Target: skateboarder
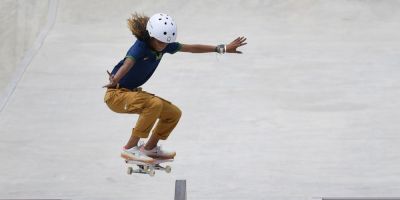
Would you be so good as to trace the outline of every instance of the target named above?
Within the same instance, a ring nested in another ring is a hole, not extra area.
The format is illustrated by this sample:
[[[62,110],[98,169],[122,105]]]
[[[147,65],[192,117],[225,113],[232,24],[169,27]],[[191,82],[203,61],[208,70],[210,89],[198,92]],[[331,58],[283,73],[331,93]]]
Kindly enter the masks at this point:
[[[156,14],[151,17],[140,15],[136,13],[128,20],[128,26],[132,33],[137,39],[127,53],[123,60],[120,61],[109,74],[109,83],[104,86],[107,90],[104,99],[105,102],[112,111],[119,113],[140,114],[129,140],[122,150],[121,156],[126,159],[148,162],[154,162],[154,158],[170,159],[175,157],[176,152],[163,150],[157,145],[160,140],[166,140],[177,124],[181,116],[181,111],[177,106],[162,98],[142,90],[141,87],[152,75],[156,69],[165,53],[173,54],[179,51],[184,52],[199,53],[216,52],[220,54],[229,53],[243,53],[237,50],[237,48],[246,44],[246,38],[242,37],[237,38],[227,45],[222,44],[217,46],[196,44],[184,44],[176,42],[177,34],[177,25],[170,15],[160,13]],[[153,130],[151,135],[146,144],[142,145],[138,145],[141,138],[148,138],[149,134],[151,130]],[[157,118],[159,120],[156,125]]]

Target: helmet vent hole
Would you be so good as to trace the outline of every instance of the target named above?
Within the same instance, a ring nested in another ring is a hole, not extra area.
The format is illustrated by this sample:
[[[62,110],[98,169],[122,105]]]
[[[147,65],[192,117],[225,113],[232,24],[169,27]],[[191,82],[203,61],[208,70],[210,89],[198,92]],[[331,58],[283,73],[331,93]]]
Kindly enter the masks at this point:
[[[164,35],[167,35],[167,32],[164,32]]]
[[[167,25],[167,22],[163,23],[166,25]]]
[[[175,35],[175,33],[172,34]]]
[[[159,20],[162,20],[160,17]]]

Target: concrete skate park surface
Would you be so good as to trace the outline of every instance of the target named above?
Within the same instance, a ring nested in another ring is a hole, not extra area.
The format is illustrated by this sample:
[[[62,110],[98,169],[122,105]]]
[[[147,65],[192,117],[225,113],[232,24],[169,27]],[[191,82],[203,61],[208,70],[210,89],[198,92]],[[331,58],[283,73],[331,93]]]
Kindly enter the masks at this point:
[[[57,17],[54,25],[0,114],[0,198],[125,199],[173,199],[175,179],[187,179],[187,199],[257,199],[296,200],[327,196],[373,197],[400,197],[400,126],[398,122],[400,106],[400,34],[400,3],[396,1],[318,1],[312,0],[278,1],[67,1],[59,0],[57,7]],[[104,89],[100,88],[107,82],[106,70],[110,70],[122,58],[135,39],[127,29],[126,20],[135,10],[150,15],[157,12],[165,12],[173,16],[178,26],[178,42],[185,43],[217,44],[229,42],[237,36],[247,36],[249,44],[241,49],[243,55],[227,55],[178,53],[174,55],[165,55],[158,69],[150,81],[143,86],[145,90],[169,100],[180,107],[183,112],[182,120],[169,139],[162,143],[163,147],[178,151],[171,174],[157,173],[153,179],[146,175],[126,175],[124,162],[119,156],[120,150],[128,138],[138,116],[115,114],[103,102]]]
[[[12,81],[14,72],[27,51],[32,47],[40,31],[44,26],[46,22],[48,5],[48,1],[43,1],[37,0],[33,1],[29,0],[22,0],[18,1],[12,0],[2,0],[0,6],[0,37],[2,40],[0,48],[0,91],[4,91],[8,84]]]

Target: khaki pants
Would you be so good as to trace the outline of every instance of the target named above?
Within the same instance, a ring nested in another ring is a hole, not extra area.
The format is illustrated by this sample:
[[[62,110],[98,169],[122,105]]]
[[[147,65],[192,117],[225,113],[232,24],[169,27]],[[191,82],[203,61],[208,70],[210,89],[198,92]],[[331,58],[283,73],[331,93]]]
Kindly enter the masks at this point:
[[[161,140],[166,140],[177,124],[181,116],[181,112],[179,108],[167,101],[150,93],[141,90],[141,89],[134,91],[122,88],[119,89],[107,89],[104,99],[105,102],[112,111],[119,113],[139,114],[139,117],[133,130],[133,135],[142,138],[147,138],[158,118],[159,120],[153,131]]]

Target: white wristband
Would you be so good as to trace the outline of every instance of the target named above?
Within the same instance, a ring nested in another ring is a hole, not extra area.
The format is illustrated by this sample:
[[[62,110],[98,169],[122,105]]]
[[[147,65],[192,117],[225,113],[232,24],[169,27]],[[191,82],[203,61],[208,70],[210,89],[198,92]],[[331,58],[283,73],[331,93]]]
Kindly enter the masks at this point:
[[[217,44],[216,51],[216,52],[220,54],[224,54],[226,51],[226,45],[222,44],[218,45]]]

